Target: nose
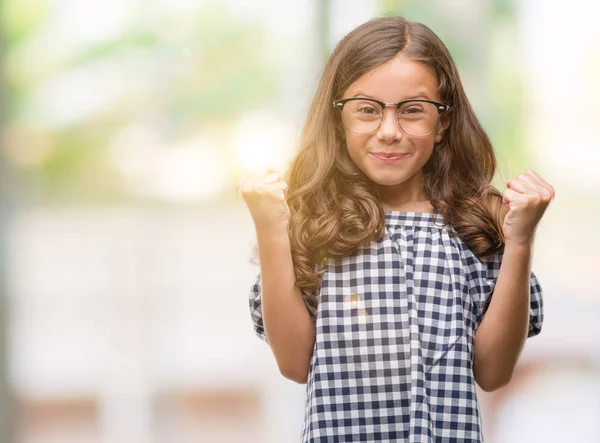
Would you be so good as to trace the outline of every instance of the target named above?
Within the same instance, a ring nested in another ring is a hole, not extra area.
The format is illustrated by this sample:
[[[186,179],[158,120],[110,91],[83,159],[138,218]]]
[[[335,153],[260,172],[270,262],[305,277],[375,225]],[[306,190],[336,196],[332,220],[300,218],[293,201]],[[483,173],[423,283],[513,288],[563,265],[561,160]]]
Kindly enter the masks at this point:
[[[380,126],[377,131],[377,138],[381,141],[388,143],[394,142],[402,137],[402,131],[399,126],[399,123],[397,117],[397,112],[395,108],[386,107],[384,110],[384,114],[383,119]]]

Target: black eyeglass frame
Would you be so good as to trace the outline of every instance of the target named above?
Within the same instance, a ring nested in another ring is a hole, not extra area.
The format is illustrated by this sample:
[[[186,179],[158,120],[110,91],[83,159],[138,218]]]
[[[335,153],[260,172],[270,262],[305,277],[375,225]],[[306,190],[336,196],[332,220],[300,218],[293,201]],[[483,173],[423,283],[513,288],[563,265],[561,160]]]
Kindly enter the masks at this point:
[[[384,102],[373,98],[361,97],[350,97],[352,98],[341,99],[333,101],[333,106],[341,111],[342,111],[345,104],[351,101],[369,101],[377,103],[384,109],[387,107],[395,107],[397,112],[402,105],[413,102],[425,102],[435,104],[438,111],[438,120],[439,122],[439,117],[443,112],[447,112],[451,109],[450,105],[427,99],[410,99],[397,102]],[[384,117],[382,113],[380,124],[374,130],[368,133],[356,133],[359,134],[369,134],[374,132],[380,127]],[[398,121],[401,130],[406,133],[406,132],[402,126]],[[421,136],[426,136],[432,133],[433,129],[429,133]]]

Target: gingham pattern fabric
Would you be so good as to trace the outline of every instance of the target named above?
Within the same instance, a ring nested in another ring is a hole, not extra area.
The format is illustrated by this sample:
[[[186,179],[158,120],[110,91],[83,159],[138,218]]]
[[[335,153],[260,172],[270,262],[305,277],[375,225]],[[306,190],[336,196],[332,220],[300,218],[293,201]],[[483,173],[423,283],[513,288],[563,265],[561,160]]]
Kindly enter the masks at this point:
[[[360,250],[356,255],[342,259],[328,259],[328,269],[323,277],[317,312],[312,312],[316,325],[316,339],[307,382],[305,415],[301,442],[483,442],[479,407],[473,373],[473,339],[494,289],[502,258],[500,254],[480,261],[444,223],[440,214],[386,211],[386,233],[381,239]],[[537,335],[541,329],[543,317],[542,291],[536,277],[531,273],[529,336]],[[256,334],[266,341],[261,310],[261,287],[259,275],[250,292],[250,310]]]

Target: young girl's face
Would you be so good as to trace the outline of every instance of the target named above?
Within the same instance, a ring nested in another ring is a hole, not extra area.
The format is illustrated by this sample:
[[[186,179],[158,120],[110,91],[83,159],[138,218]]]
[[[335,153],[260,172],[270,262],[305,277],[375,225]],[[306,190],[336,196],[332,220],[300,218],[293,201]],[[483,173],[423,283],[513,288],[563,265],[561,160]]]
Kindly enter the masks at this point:
[[[396,109],[390,106],[385,108],[383,120],[378,129],[369,134],[357,134],[345,128],[346,144],[351,159],[362,172],[377,184],[385,186],[394,186],[420,178],[421,170],[430,158],[434,148],[434,143],[441,141],[443,132],[448,125],[448,119],[440,117],[436,126],[430,134],[423,136],[408,135],[400,128]],[[358,97],[373,98],[385,102],[398,102],[403,100],[420,98],[440,102],[436,76],[427,66],[400,55],[368,72],[351,84],[344,94],[343,98]],[[382,159],[381,156],[399,155],[404,154],[402,158],[396,160],[392,158]]]

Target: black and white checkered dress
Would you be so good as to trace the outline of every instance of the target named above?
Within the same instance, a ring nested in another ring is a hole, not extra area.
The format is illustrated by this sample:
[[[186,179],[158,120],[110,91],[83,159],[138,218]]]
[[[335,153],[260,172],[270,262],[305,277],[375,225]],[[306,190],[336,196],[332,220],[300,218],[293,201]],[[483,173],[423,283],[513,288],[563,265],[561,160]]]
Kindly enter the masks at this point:
[[[480,261],[443,221],[439,214],[386,211],[386,232],[382,238],[350,257],[328,261],[328,268],[323,277],[317,312],[312,312],[316,327],[316,339],[306,389],[306,403],[302,442],[483,442],[480,415],[473,372],[473,339],[495,286],[502,258],[500,254]],[[543,317],[542,290],[533,272],[530,281],[531,290],[529,336],[537,335],[541,329]],[[250,292],[250,309],[255,331],[266,342],[262,318],[260,275]]]

